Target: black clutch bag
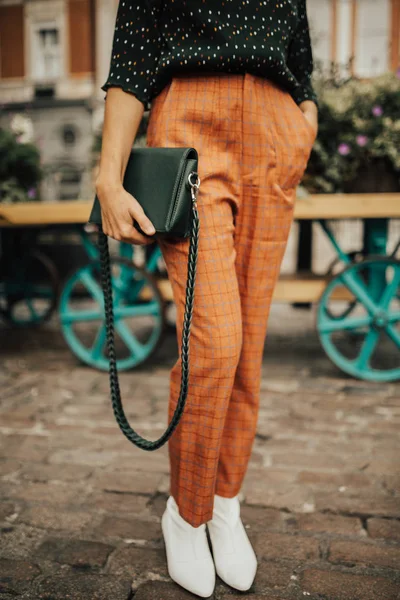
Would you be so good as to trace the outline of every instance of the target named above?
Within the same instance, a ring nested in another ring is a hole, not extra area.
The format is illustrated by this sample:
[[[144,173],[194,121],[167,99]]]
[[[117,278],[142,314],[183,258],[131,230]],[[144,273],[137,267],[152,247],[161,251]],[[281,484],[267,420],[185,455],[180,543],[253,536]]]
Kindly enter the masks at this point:
[[[131,428],[123,409],[119,386],[114,337],[114,324],[113,301],[110,260],[107,237],[101,229],[101,210],[100,203],[96,194],[89,221],[99,226],[99,241],[102,283],[106,324],[111,400],[115,418],[124,435],[135,445],[144,450],[156,450],[167,442],[178,424],[185,406],[188,390],[189,368],[189,350],[190,328],[193,310],[194,292],[198,252],[199,220],[197,209],[197,195],[200,184],[198,173],[198,152],[193,148],[133,147],[128,161],[123,183],[124,188],[135,197],[156,229],[156,235],[190,238],[184,319],[182,332],[181,351],[182,374],[180,394],[174,414],[164,433],[158,440],[152,441],[145,439]],[[139,225],[135,221],[134,226],[142,233]]]

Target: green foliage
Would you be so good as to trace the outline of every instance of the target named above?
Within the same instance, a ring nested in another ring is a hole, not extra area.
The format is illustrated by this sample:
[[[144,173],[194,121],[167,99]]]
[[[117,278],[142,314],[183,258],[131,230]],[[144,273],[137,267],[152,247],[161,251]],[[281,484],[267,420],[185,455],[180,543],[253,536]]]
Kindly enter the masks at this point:
[[[40,155],[39,151],[35,145],[31,143],[23,143],[18,141],[18,137],[11,131],[0,127],[0,202],[11,202],[32,200],[36,199],[36,192],[38,184],[42,176],[42,172],[40,164]]]
[[[320,77],[316,84],[319,100],[319,133],[312,152],[303,184],[310,192],[320,193],[345,192],[354,187],[354,183],[362,174],[375,169],[379,173],[386,171],[400,186],[400,74],[390,74],[367,81],[352,79],[342,82],[332,78],[328,79]]]

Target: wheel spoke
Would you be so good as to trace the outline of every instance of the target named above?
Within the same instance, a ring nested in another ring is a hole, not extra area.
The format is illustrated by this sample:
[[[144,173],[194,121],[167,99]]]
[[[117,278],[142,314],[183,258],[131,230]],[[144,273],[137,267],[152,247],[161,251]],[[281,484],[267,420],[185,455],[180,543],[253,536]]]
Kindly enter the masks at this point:
[[[156,302],[150,302],[142,305],[124,306],[115,308],[115,318],[125,318],[143,316],[154,315],[158,315],[160,311],[160,305]]]
[[[385,289],[380,303],[380,307],[386,310],[389,306],[391,301],[396,294],[400,285],[400,268],[396,268],[392,281],[387,285]]]
[[[340,275],[338,279],[342,281],[355,297],[372,315],[377,311],[377,305],[370,297],[368,289],[365,284],[358,275],[356,275],[350,272],[348,273],[344,272],[344,273]]]
[[[392,340],[397,347],[398,348],[400,348],[400,332],[392,325],[388,325],[386,328],[386,332],[387,334]]]
[[[26,303],[28,307],[32,317],[34,320],[38,318],[39,315],[38,314],[32,302],[32,300],[31,298],[27,298],[26,301]]]
[[[144,348],[123,321],[117,321],[115,324],[115,329],[119,334],[121,338],[124,342],[130,351],[137,357],[141,357],[145,352]]]
[[[366,336],[361,349],[360,353],[358,357],[355,361],[358,369],[362,370],[369,365],[370,359],[374,351],[380,335],[379,331],[375,329],[371,329]]]
[[[331,320],[325,319],[319,327],[320,333],[331,333],[336,331],[347,330],[354,330],[363,327],[371,325],[371,318],[369,315],[361,317],[347,317],[343,319],[339,319]]]
[[[80,280],[85,286],[92,296],[99,304],[101,306],[103,306],[103,294],[101,288],[92,276],[92,275],[87,272],[81,274]]]
[[[106,328],[104,324],[99,329],[91,351],[91,357],[96,360],[103,356],[104,352],[103,352],[106,340]]]
[[[64,324],[69,324],[75,322],[82,322],[99,320],[103,320],[103,314],[92,310],[72,311],[70,310],[61,314],[61,319]]]
[[[395,323],[400,321],[400,312],[394,312],[388,314],[388,319],[389,323]]]

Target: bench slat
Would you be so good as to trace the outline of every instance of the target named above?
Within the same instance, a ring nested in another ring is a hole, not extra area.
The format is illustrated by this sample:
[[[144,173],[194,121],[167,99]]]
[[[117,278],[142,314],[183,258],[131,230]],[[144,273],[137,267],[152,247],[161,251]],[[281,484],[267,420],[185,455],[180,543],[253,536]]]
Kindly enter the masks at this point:
[[[277,283],[275,290],[273,299],[277,302],[286,302],[313,303],[318,302],[330,278],[322,277],[315,277],[308,273],[305,277],[300,277],[295,275],[287,276],[281,276]],[[158,282],[163,298],[167,301],[173,301],[172,287],[169,280],[165,278],[161,278]],[[338,301],[350,301],[354,300],[354,296],[344,287],[338,287],[335,292],[333,298]],[[151,290],[145,286],[142,290],[141,297],[144,300],[150,298]]]
[[[379,194],[319,194],[296,200],[295,215],[295,220],[312,219],[342,219],[365,218],[400,218],[400,193],[383,193]],[[87,222],[92,205],[92,201],[80,200],[76,201],[44,202],[29,202],[10,205],[0,203],[0,226],[12,225],[17,226],[59,225],[66,224],[83,224]]]

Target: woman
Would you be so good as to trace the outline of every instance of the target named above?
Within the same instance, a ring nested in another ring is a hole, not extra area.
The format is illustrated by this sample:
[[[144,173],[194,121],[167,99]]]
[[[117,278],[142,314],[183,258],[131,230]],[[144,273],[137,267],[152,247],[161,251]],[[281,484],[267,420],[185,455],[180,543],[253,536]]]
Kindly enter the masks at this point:
[[[216,572],[228,584],[238,590],[248,590],[253,582],[257,566],[256,556],[240,519],[239,490],[244,479],[256,431],[262,357],[271,300],[292,223],[296,188],[302,178],[317,131],[317,104],[311,84],[312,58],[305,0],[176,0],[172,2],[119,0],[109,75],[102,88],[106,93],[102,151],[96,189],[101,204],[104,232],[115,239],[136,244],[150,244],[154,238],[141,235],[132,225],[134,218],[151,237],[155,230],[135,199],[122,188],[122,177],[144,110],[150,108],[147,142],[148,146],[193,146],[198,150],[201,185],[197,203],[201,225],[195,300],[191,337],[191,365],[189,395],[182,420],[169,442],[171,477],[170,495],[161,522],[170,577],[186,589],[205,598],[213,593]],[[177,307],[177,336],[180,341],[185,299],[185,286],[189,243],[187,239],[159,241]],[[175,409],[180,387],[180,361],[179,357],[170,375],[169,418]],[[207,542],[206,526],[210,534],[212,556]]]

